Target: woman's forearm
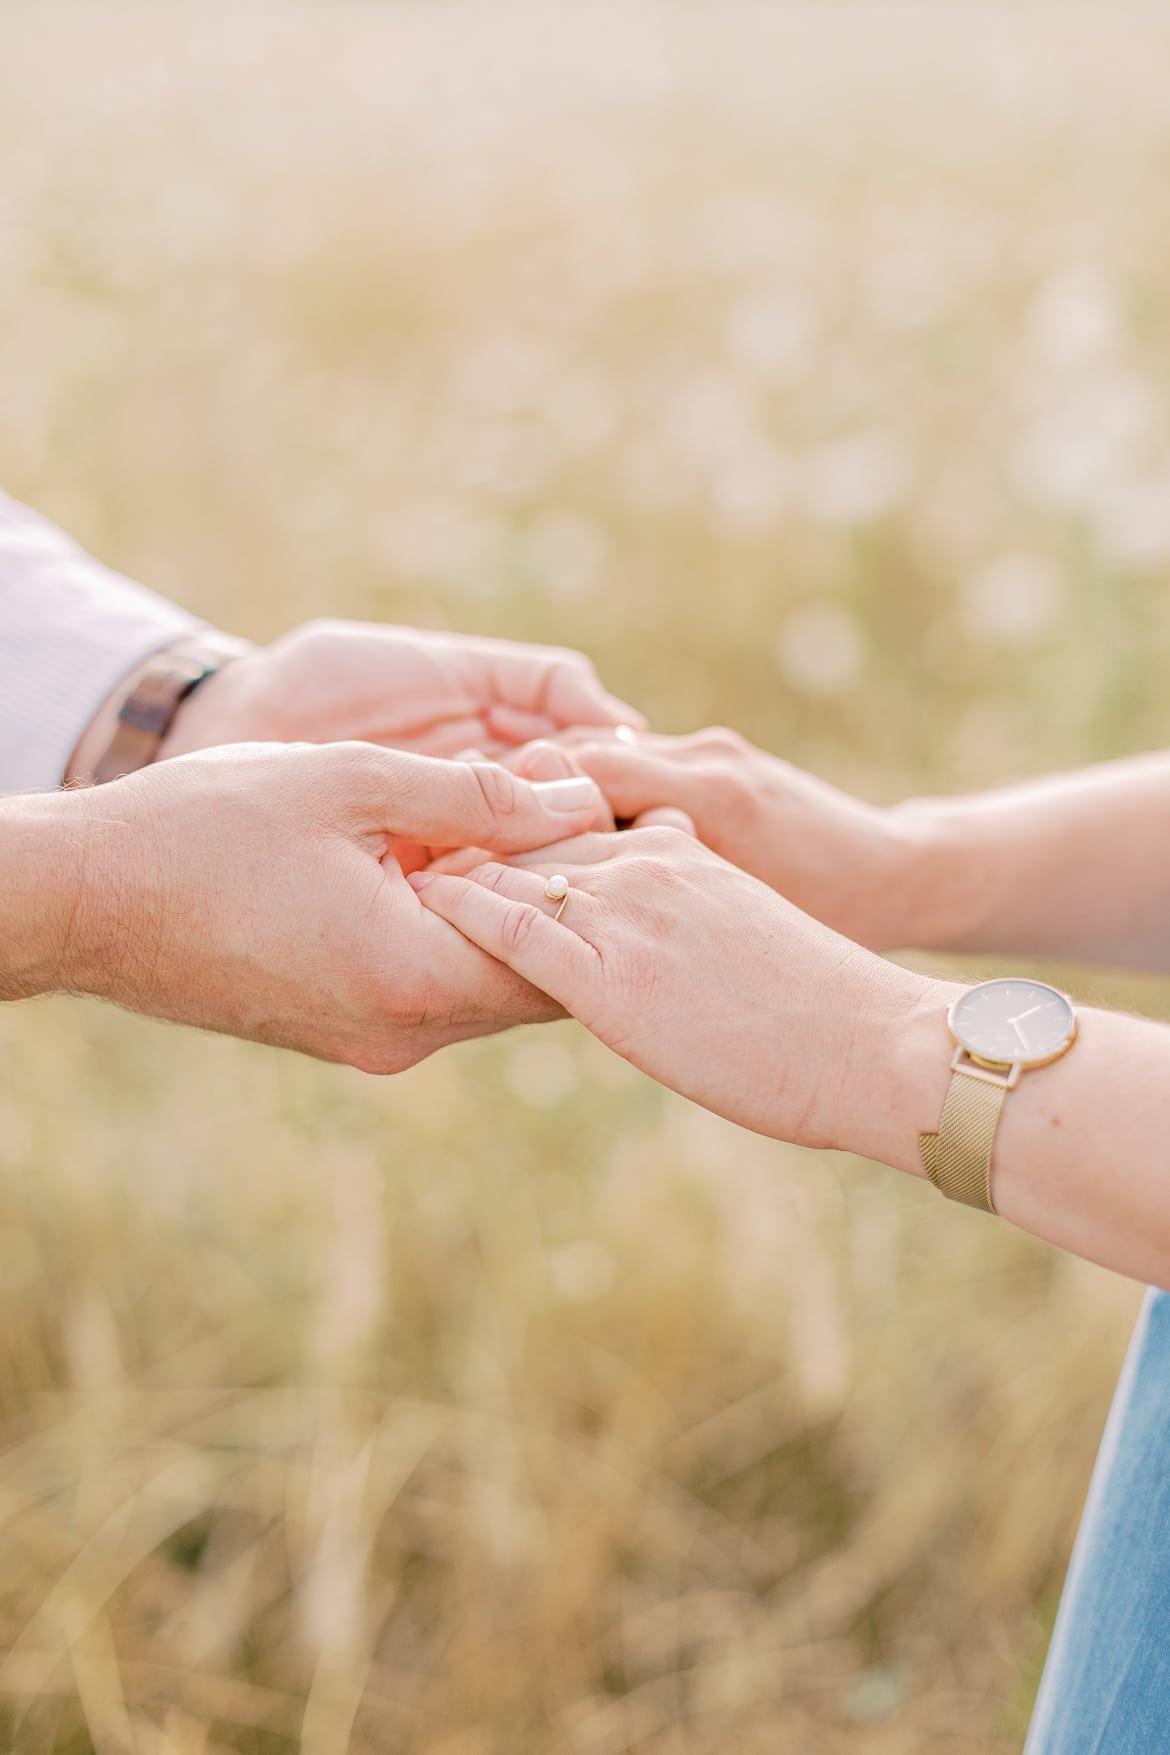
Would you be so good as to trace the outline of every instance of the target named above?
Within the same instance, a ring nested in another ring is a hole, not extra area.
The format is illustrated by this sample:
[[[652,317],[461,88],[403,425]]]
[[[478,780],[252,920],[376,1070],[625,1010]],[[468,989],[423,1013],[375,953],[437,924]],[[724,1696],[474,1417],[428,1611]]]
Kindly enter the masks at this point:
[[[905,846],[905,876],[898,922],[905,944],[947,951],[1016,954],[1079,960],[1156,971],[1170,971],[1170,754],[1157,753],[962,799],[910,801],[890,814]]]
[[[1115,1270],[1170,1289],[1170,1027],[1121,1014],[1079,1009],[1079,1036],[1070,1051],[1053,1065],[1026,1072],[1005,1099],[992,1156],[992,1195],[1001,1217],[1040,1238]],[[850,1096],[833,1143],[923,1177],[919,1135],[937,1130],[950,1079],[953,1044],[946,1023],[947,1007],[960,988],[932,981],[912,989],[893,987],[888,1028],[870,1028],[858,1044],[859,1065],[848,1081]]]

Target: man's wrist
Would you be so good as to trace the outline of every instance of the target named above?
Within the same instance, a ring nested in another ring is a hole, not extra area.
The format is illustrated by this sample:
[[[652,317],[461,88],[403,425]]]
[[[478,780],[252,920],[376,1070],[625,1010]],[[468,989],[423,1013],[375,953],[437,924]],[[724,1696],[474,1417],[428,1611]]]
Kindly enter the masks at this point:
[[[214,631],[192,637],[185,637],[151,652],[123,678],[102,704],[82,735],[70,761],[65,778],[67,786],[89,783],[119,731],[119,716],[146,676],[162,657],[189,649],[201,656],[223,654],[223,669],[231,669],[236,660],[253,650],[248,643]],[[193,704],[200,693],[223,674],[222,668],[212,672],[206,681],[197,685],[189,696],[178,705],[175,721],[162,739],[155,760],[203,746],[199,741],[183,741],[175,736],[177,725],[188,703]],[[203,742],[236,741],[230,734],[226,739],[208,738]]]
[[[181,702],[156,758],[163,760],[228,743],[270,741],[263,713],[258,703],[263,665],[257,663],[266,649],[239,641],[236,655],[207,679]]]
[[[89,848],[83,795],[66,792],[0,799],[0,888],[4,899],[0,922],[0,1000],[27,998],[72,988],[77,942],[86,912],[86,870]]]

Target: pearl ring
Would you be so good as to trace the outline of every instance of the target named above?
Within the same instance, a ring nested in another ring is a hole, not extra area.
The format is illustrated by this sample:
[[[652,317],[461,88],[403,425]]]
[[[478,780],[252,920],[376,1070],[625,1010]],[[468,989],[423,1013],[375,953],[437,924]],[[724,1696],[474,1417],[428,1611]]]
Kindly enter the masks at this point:
[[[544,890],[545,897],[552,902],[560,902],[553,919],[559,921],[563,913],[570,895],[570,886],[566,877],[561,874],[554,874],[547,880]]]

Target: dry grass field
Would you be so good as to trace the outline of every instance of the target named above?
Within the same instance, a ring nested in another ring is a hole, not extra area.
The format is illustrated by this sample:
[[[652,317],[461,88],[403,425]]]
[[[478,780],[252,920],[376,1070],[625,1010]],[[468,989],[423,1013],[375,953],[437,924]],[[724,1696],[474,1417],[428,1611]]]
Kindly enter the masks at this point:
[[[574,642],[666,730],[719,720],[874,799],[978,785],[1170,740],[1170,20],[1161,9],[975,5],[413,6],[130,7],[0,4],[0,483],[54,515],[106,559],[253,638],[323,611]],[[747,1137],[654,1087],[567,1024],[455,1050],[390,1083],[68,1002],[44,1002],[0,1017],[0,1749],[23,1755],[998,1755],[1019,1749],[1067,1554],[1137,1292],[872,1166]],[[1070,972],[1079,994],[1165,1012],[1166,988]]]

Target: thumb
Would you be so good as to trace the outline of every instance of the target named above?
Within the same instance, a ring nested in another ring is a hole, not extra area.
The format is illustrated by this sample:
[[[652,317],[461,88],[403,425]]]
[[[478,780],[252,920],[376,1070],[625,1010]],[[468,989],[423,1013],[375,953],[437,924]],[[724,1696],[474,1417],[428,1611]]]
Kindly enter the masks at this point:
[[[532,783],[491,762],[463,763],[383,751],[384,762],[378,800],[372,801],[380,827],[399,839],[436,849],[474,846],[502,853],[524,852],[595,827],[608,827],[608,811],[595,781],[583,775]]]

